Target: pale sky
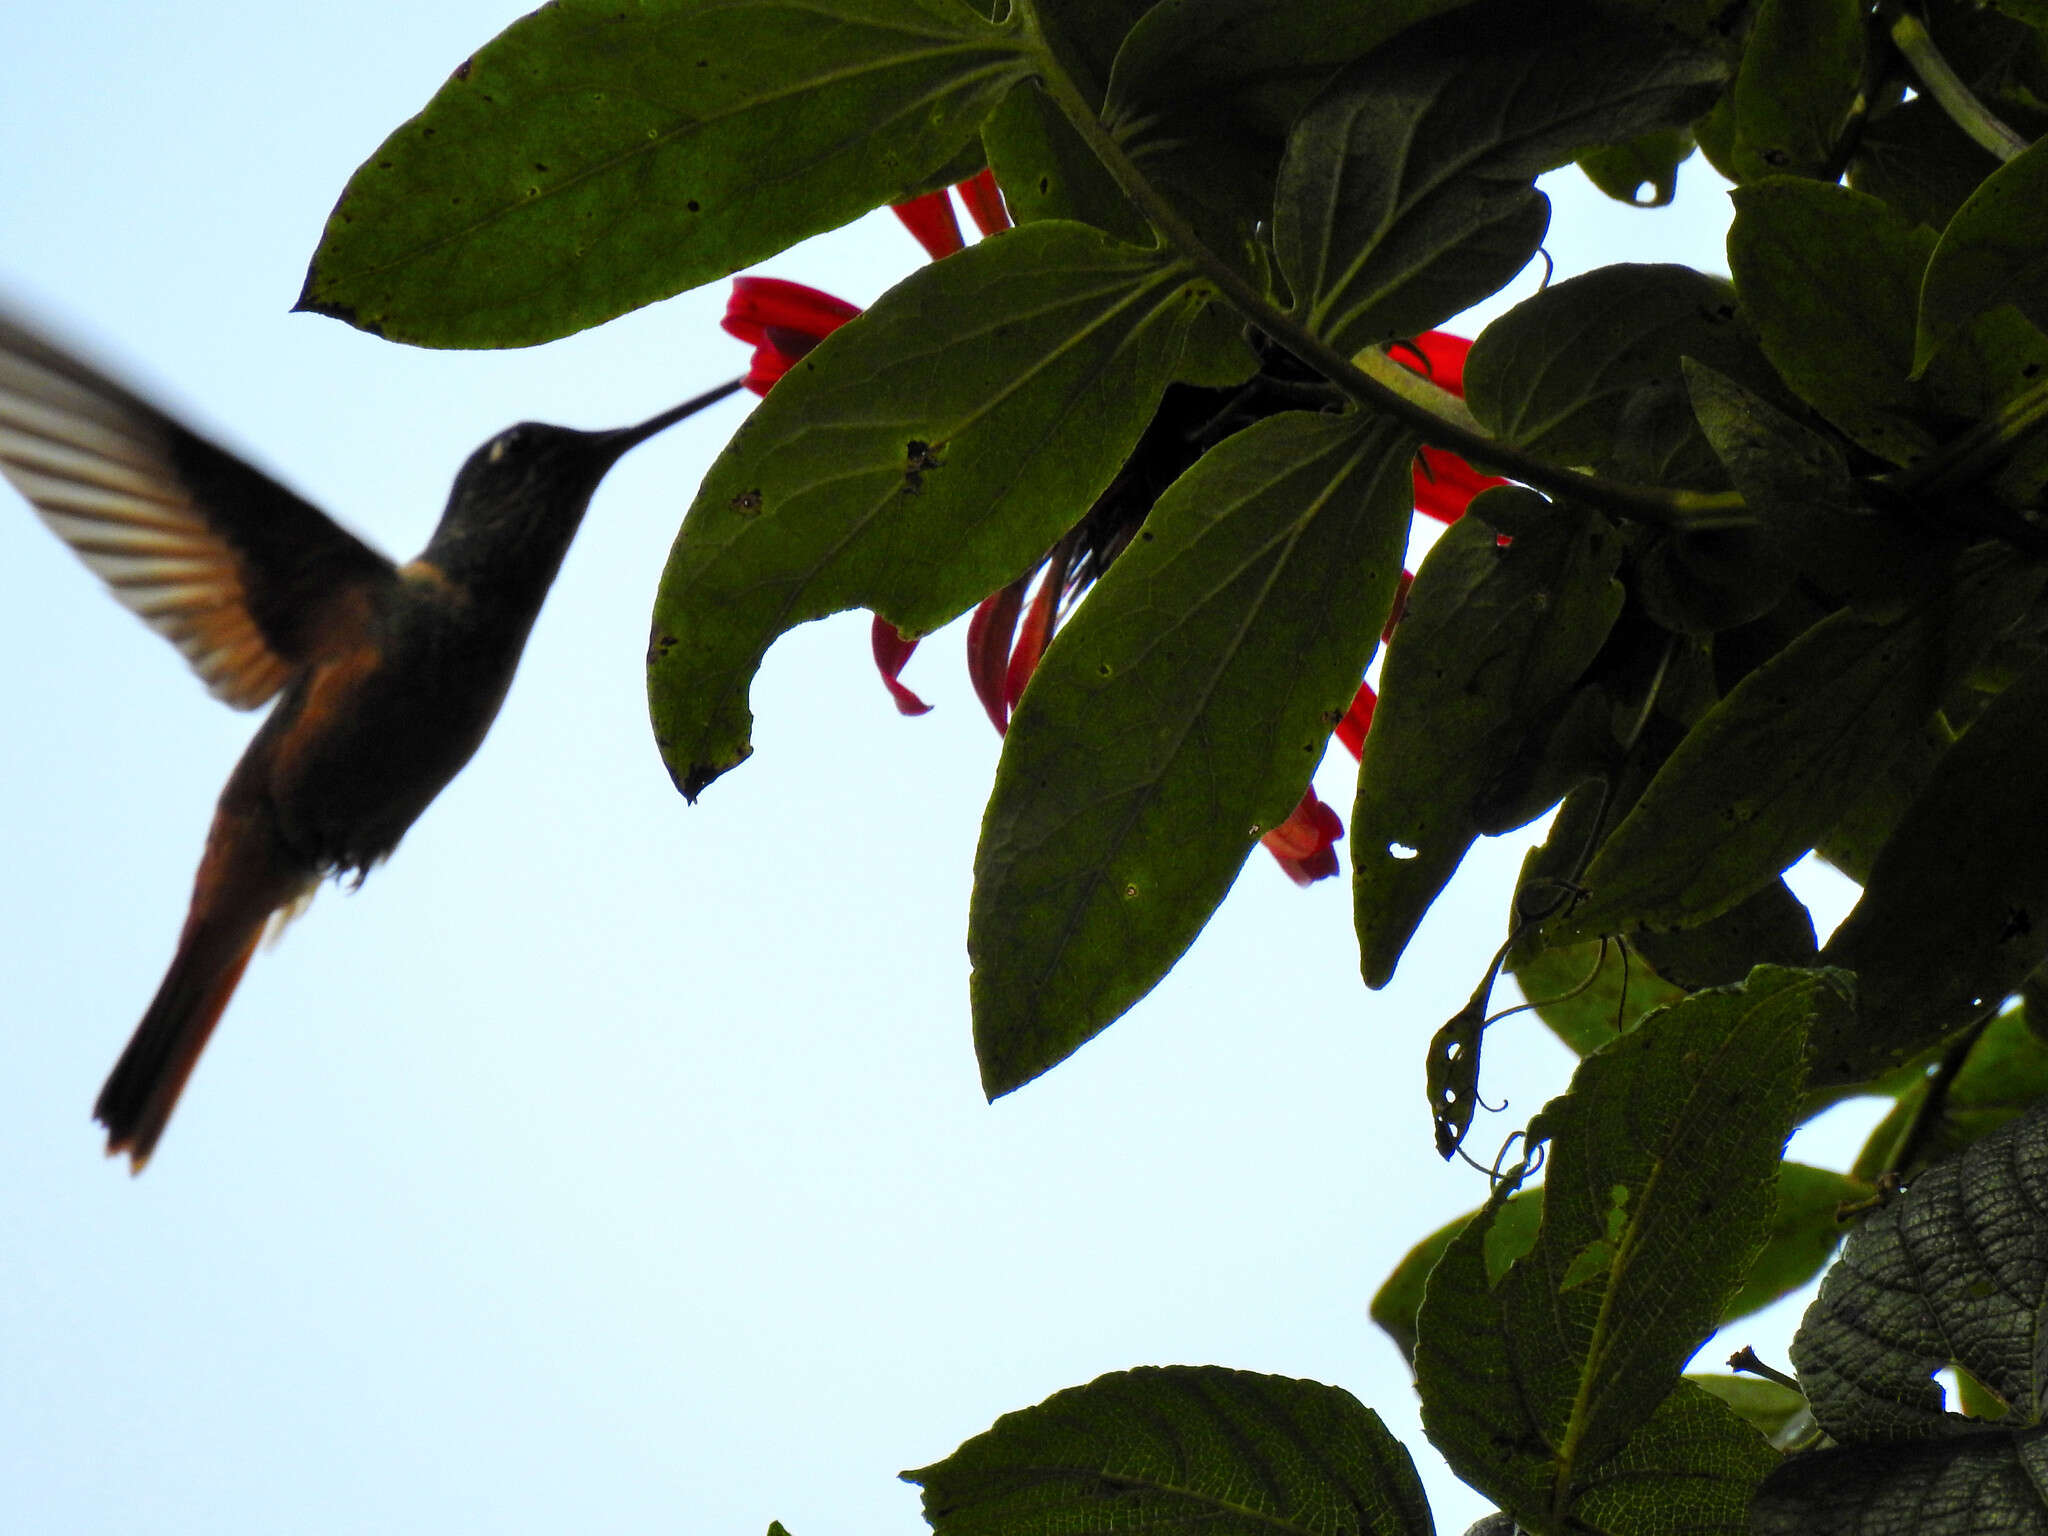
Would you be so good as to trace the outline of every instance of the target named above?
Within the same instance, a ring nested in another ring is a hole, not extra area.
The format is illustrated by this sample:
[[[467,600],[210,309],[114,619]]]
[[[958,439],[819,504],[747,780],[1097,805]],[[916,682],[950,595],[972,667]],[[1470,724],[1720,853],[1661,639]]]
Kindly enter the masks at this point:
[[[975,835],[998,745],[966,681],[958,628],[927,642],[905,678],[938,708],[901,720],[871,673],[864,619],[845,615],[785,638],[755,687],[756,757],[687,808],[668,783],[647,730],[640,665],[655,579],[698,476],[752,399],[741,396],[634,453],[600,490],[491,740],[359,894],[327,889],[274,952],[260,952],[146,1176],[102,1159],[90,1103],[169,959],[213,800],[255,723],[224,708],[0,486],[0,787],[0,961],[11,995],[0,1018],[0,1159],[9,1171],[0,1254],[0,1523],[23,1533],[757,1531],[779,1518],[798,1536],[916,1530],[916,1493],[894,1473],[938,1459],[1004,1412],[1136,1363],[1217,1363],[1338,1383],[1378,1410],[1417,1456],[1444,1532],[1484,1512],[1421,1439],[1403,1362],[1364,1314],[1379,1281],[1417,1238],[1484,1198],[1483,1179],[1433,1155],[1421,1073],[1428,1036],[1467,995],[1497,940],[1519,839],[1476,852],[1383,994],[1359,985],[1344,881],[1299,891],[1259,852],[1192,956],[1140,1007],[1057,1071],[991,1108],[979,1097],[966,1006],[965,914]],[[594,428],[631,422],[743,370],[746,352],[717,331],[723,284],[529,353],[426,354],[288,312],[323,220],[350,171],[518,8],[360,0],[320,9],[78,0],[13,16],[0,73],[0,295],[401,558],[422,545],[463,456],[523,417]],[[1611,259],[1683,259],[1718,269],[1727,204],[1711,174],[1689,169],[1674,213],[1618,209],[1563,172],[1551,249],[1565,275]],[[768,265],[866,304],[923,257],[881,214]],[[1486,1094],[1514,1104],[1474,1134],[1490,1147],[1566,1083],[1569,1059],[1525,1017],[1488,1036]],[[1796,1307],[1736,1337],[1781,1361]],[[1352,761],[1334,750],[1317,784],[1349,819]],[[1808,1157],[1845,1159],[1859,1136],[1842,1128]]]

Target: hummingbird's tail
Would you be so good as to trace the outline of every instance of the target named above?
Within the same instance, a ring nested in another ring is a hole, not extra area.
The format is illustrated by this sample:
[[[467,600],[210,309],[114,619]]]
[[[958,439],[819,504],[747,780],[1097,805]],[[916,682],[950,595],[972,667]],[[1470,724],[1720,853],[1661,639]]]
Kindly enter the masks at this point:
[[[313,881],[293,868],[260,818],[232,816],[224,805],[212,828],[195,886],[193,901],[174,958],[154,998],[101,1091],[93,1115],[108,1131],[107,1155],[128,1154],[132,1172],[140,1173],[153,1151],[207,1041],[233,993],[272,913],[305,897]]]

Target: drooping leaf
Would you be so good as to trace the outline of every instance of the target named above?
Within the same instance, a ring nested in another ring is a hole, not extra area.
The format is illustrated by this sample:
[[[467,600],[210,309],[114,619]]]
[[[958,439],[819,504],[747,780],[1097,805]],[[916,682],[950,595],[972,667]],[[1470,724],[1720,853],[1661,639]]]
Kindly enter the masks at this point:
[[[1682,928],[1706,922],[1768,883],[1830,831],[1856,790],[1898,753],[1933,710],[1942,678],[1941,603],[1928,601],[1890,624],[1869,623],[1845,609],[1831,616],[1744,678],[1683,740],[1638,802],[1595,855],[1584,876],[1587,900],[1557,923],[1551,942],[1644,928]]]
[[[1467,402],[1482,425],[1508,441],[1565,462],[1609,469],[1615,465],[1625,412],[1631,401],[1649,391],[1683,389],[1683,358],[1698,359],[1759,389],[1773,388],[1775,377],[1727,281],[1675,265],[1615,264],[1547,287],[1486,327],[1474,343],[1464,374]]]
[[[1936,1107],[1926,1105],[1934,1084],[1925,1076],[1899,1097],[1893,1109],[1869,1136],[1853,1170],[1858,1178],[1874,1180],[1889,1169],[1909,1181],[1926,1165],[1953,1156],[2048,1096],[2048,1047],[2030,1026],[2031,1011],[2013,1008],[1994,1018],[1976,1041]],[[1900,1143],[1910,1134],[1915,1140],[1909,1149]]]
[[[2048,956],[2048,786],[2041,769],[2048,756],[2048,663],[2031,668],[1997,696],[1936,766],[1932,781],[1879,854],[1862,898],[1828,944],[1827,961],[1858,971],[1858,1015],[1852,1039],[1822,1042],[1816,1082],[1851,1082],[1902,1061],[1992,1009]]]
[[[1467,1224],[1483,1212],[1475,1211],[1456,1218],[1416,1244],[1388,1276],[1370,1302],[1369,1315],[1412,1363],[1416,1344],[1416,1319],[1422,1305],[1429,1274]],[[1537,1186],[1519,1189],[1493,1213],[1491,1230],[1498,1248],[1520,1255],[1533,1244],[1542,1214],[1542,1188]]]
[[[1914,367],[1925,369],[1937,351],[1971,321],[2002,304],[2012,304],[2036,327],[2048,327],[2048,142],[2032,147],[1988,177],[1960,208],[1939,239],[1927,266],[1918,315]]]
[[[1273,220],[1274,250],[1296,298],[1296,318],[1342,352],[1423,332],[1498,289],[1533,256],[1548,224],[1548,200],[1533,187],[1535,176],[1594,146],[1626,141],[1650,130],[1682,126],[1709,102],[1725,73],[1720,60],[1703,51],[1678,48],[1618,28],[1560,26],[1555,15],[1525,11],[1485,30],[1461,25],[1461,17],[1411,33],[1338,75],[1296,121],[1280,171]]]
[[[1674,201],[1679,167],[1694,153],[1695,142],[1689,128],[1657,129],[1620,145],[1594,149],[1578,157],[1579,168],[1598,189],[1610,197],[1637,207],[1652,208],[1668,206]]]
[[[1866,9],[1858,0],[1760,0],[1733,89],[1735,128],[1732,157],[1743,182],[1781,173],[1833,181],[1839,174],[1840,142],[1861,90],[1864,65]]]
[[[1343,1390],[1315,1382],[1213,1367],[1139,1367],[1056,1393],[1035,1407],[1007,1414],[940,1463],[901,1475],[923,1489],[923,1511],[936,1536],[999,1536],[1025,1530],[1077,1532],[1128,1529],[1168,1536],[1428,1536],[1433,1529],[1426,1499],[1409,1455],[1373,1412]]]
[[[650,705],[658,744],[677,784],[691,797],[750,751],[747,688],[768,646],[794,625],[848,608],[870,607],[913,636],[947,621],[1031,566],[1107,484],[1144,428],[1174,368],[1185,330],[1210,294],[1158,254],[1120,244],[1083,225],[1050,222],[1021,228],[918,271],[801,360],[758,407],[707,475],[673,547],[656,600],[649,656]]]
[[[1797,1421],[1807,1417],[1807,1406],[1801,1394],[1774,1381],[1751,1375],[1729,1375],[1706,1373],[1687,1373],[1685,1380],[1705,1390],[1725,1403],[1741,1418],[1774,1443]]]
[[[1935,1536],[1977,1531],[2048,1532],[2048,1499],[2041,1490],[2048,1467],[2048,1430],[2044,1430],[2041,1320],[2048,1311],[2048,1220],[2040,1193],[2048,1184],[2048,1108],[2038,1108],[1922,1173],[1900,1197],[1864,1218],[1795,1335],[1791,1355],[1816,1418],[1840,1447],[1790,1458],[1770,1479],[1757,1502],[1756,1529],[1771,1536],[1790,1532],[1871,1533],[1902,1528],[1898,1520],[1912,1510],[1912,1529]],[[1943,1392],[1930,1376],[1952,1361],[2001,1398],[2009,1411],[1995,1424],[1944,1412]]]
[[[595,0],[561,0],[522,18],[458,68],[419,116],[397,129],[351,179],[328,222],[298,304],[394,340],[435,347],[517,347],[554,339],[728,274],[907,192],[953,156],[1029,66],[1011,35],[961,6],[894,0],[676,0],[627,8]]]
[[[1289,412],[1226,439],[1162,495],[1137,539],[1110,569],[1050,647],[1012,723],[983,827],[969,931],[977,1055],[990,1096],[1008,1092],[1059,1062],[1151,990],[1199,933],[1260,837],[1292,812],[1371,655],[1395,592],[1411,501],[1413,439],[1382,420]]]
[[[1669,1511],[1683,1508],[1691,1529],[1739,1533],[1750,1492],[1776,1457],[1728,1408],[1679,1377],[1681,1366],[1720,1319],[1767,1231],[1780,1155],[1799,1098],[1807,1031],[1817,1014],[1847,1006],[1840,982],[1827,974],[1760,968],[1742,989],[1698,994],[1659,1014],[1580,1064],[1570,1091],[1531,1122],[1530,1140],[1548,1143],[1544,1216],[1532,1249],[1490,1284],[1485,1243],[1515,1182],[1505,1179],[1483,1211],[1457,1235],[1430,1277],[1419,1321],[1416,1360],[1425,1427],[1456,1471],[1531,1529],[1631,1533],[1669,1530]]]
[[[1910,381],[1914,357],[1914,317],[1933,236],[1874,198],[1831,184],[1794,177],[1776,177],[1740,187],[1733,193],[1737,214],[1728,239],[1728,258],[1744,309],[1756,322],[1763,348],[1791,388],[1856,442],[1893,463],[1909,464],[1931,449],[1935,437],[1919,416],[1922,401]]]
[[[1365,743],[1353,829],[1356,916],[1364,977],[1375,988],[1385,985],[1416,926],[1481,830],[1480,802],[1516,753],[1528,729],[1566,693],[1598,651],[1620,609],[1622,590],[1614,579],[1621,539],[1607,521],[1518,489],[1489,490],[1440,538],[1422,564],[1385,663],[1380,703]],[[1529,520],[1504,547],[1491,519],[1512,511]]]

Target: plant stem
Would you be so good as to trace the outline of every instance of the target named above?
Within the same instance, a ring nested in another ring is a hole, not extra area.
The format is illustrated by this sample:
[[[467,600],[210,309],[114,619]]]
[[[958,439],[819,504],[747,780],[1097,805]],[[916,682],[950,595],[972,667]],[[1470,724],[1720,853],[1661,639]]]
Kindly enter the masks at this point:
[[[2029,147],[2029,142],[1989,110],[1947,62],[1920,18],[1902,9],[1889,10],[1891,38],[1911,64],[1927,92],[1966,134],[2001,161],[2010,161]]]
[[[1040,53],[1040,81],[1111,176],[1155,229],[1258,327],[1358,403],[1387,414],[1420,434],[1429,445],[1457,453],[1483,469],[1624,518],[1691,531],[1751,526],[1757,521],[1737,494],[1686,491],[1607,480],[1558,465],[1487,435],[1458,400],[1389,359],[1360,366],[1280,310],[1233,266],[1214,253],[1132,159],[1046,48],[1029,5],[1020,10]]]

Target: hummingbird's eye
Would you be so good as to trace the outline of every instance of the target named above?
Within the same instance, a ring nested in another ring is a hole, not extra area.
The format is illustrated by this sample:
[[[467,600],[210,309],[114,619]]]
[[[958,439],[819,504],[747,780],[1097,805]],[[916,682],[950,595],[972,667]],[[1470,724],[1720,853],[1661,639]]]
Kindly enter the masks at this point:
[[[502,433],[491,443],[488,454],[489,462],[498,463],[507,452],[519,446],[527,434],[522,424],[509,429]]]

